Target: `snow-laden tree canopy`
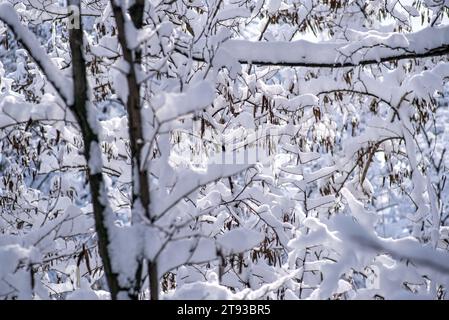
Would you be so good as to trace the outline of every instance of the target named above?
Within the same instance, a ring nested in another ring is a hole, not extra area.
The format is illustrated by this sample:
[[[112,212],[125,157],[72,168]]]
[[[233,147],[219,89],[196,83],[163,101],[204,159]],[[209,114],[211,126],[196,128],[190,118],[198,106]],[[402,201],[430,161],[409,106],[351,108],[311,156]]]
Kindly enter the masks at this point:
[[[88,0],[0,0],[0,299],[368,299],[449,298],[449,241],[448,142],[449,0]]]

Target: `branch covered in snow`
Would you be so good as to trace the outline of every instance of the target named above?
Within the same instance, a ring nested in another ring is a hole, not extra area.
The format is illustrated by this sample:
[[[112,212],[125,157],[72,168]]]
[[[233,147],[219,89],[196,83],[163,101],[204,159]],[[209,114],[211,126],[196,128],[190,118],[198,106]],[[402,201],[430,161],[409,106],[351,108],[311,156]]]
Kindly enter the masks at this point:
[[[351,67],[390,62],[406,59],[413,59],[449,55],[449,26],[429,27],[414,33],[406,33],[352,32],[353,38],[351,42],[312,42],[305,40],[301,40],[289,42],[273,41],[268,42],[241,40],[228,40],[219,47],[216,57],[222,52],[226,53],[229,61],[235,60],[243,64],[300,67],[333,68]],[[207,61],[201,54],[194,54],[193,58],[199,61]],[[184,51],[178,48],[179,53]]]
[[[7,24],[10,29],[12,30],[16,37],[22,44],[39,66],[44,73],[46,77],[66,104],[70,106],[73,102],[73,93],[71,80],[65,77],[62,73],[49,58],[47,53],[41,46],[35,35],[33,34],[20,22],[19,17],[14,8],[9,3],[2,3],[0,6],[0,20]]]

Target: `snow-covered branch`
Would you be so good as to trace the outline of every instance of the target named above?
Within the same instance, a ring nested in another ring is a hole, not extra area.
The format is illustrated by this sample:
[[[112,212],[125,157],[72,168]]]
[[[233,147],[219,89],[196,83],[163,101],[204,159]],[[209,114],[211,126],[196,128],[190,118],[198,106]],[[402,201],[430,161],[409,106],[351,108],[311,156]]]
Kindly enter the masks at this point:
[[[58,69],[48,56],[47,52],[42,47],[35,35],[28,30],[20,21],[19,17],[14,8],[9,3],[2,3],[0,6],[0,20],[7,24],[12,31],[30,55],[39,66],[49,81],[66,104],[70,106],[73,102],[73,93],[71,80],[65,77],[61,70]]]
[[[355,33],[353,42],[312,42],[305,40],[286,42],[277,41],[269,42],[241,40],[228,40],[219,47],[216,57],[221,52],[225,52],[226,56],[243,64],[301,67],[332,68],[352,67],[396,61],[406,59],[413,59],[449,55],[449,26],[430,27],[414,33],[389,33],[385,34],[376,32]],[[207,61],[201,54],[196,54],[192,57],[199,61]],[[232,63],[220,61],[220,64]],[[177,50],[183,54],[182,49]]]

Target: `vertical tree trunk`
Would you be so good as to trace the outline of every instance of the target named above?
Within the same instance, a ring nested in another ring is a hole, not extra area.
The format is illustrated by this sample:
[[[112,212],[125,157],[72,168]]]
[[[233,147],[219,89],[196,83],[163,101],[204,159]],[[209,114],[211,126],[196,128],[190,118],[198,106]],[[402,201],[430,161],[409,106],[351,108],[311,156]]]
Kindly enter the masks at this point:
[[[142,150],[144,143],[143,126],[141,113],[140,94],[140,85],[136,76],[136,69],[141,69],[141,51],[137,49],[131,50],[128,46],[125,29],[125,23],[131,23],[125,21],[124,8],[120,7],[112,0],[111,4],[116,22],[118,33],[118,37],[123,53],[124,60],[129,64],[129,71],[127,75],[128,93],[128,98],[126,102],[128,117],[129,132],[132,162],[132,202],[131,206],[132,210],[133,221],[140,222],[139,212],[135,211],[137,201],[140,200],[144,215],[151,220],[150,209],[150,189],[147,168],[143,165]],[[150,292],[152,299],[158,299],[159,287],[159,281],[156,262],[153,261],[148,263],[148,271],[150,279]],[[143,26],[144,0],[137,0],[129,10],[132,22],[138,30]],[[139,269],[144,269],[140,266],[144,261],[139,261]]]
[[[157,263],[148,262],[148,267],[149,282],[150,292],[150,299],[153,300],[158,300],[159,298],[159,280],[157,267]]]
[[[83,54],[83,30],[80,15],[80,0],[70,0],[69,5],[78,7],[78,11],[75,15],[74,19],[79,19],[79,28],[69,28],[69,39],[72,58],[72,66],[74,89],[74,104],[69,107],[74,113],[77,120],[80,126],[83,139],[86,162],[89,163],[92,156],[92,148],[100,148],[100,144],[96,130],[89,121],[88,111],[88,92],[85,62]],[[109,233],[106,224],[105,219],[107,203],[101,200],[104,185],[101,169],[94,172],[88,165],[87,172],[90,186],[94,216],[98,242],[99,253],[102,259],[105,274],[110,291],[112,299],[116,299],[120,289],[117,276],[112,270],[111,260],[108,249],[109,239]]]

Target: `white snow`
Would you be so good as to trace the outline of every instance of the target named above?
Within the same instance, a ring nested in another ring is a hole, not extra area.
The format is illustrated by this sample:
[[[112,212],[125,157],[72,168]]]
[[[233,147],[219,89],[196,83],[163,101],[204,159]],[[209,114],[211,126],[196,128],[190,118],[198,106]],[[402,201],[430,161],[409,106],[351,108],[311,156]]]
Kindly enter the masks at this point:
[[[189,88],[186,92],[180,93],[168,93],[164,94],[164,104],[161,108],[157,110],[156,115],[160,122],[165,122],[186,114],[206,108],[212,103],[214,96],[214,91],[211,85],[206,81],[202,81],[195,84]]]
[[[45,51],[41,46],[35,36],[21,23],[17,14],[13,7],[7,3],[2,3],[0,6],[0,19],[8,25],[13,31],[16,36],[17,40],[21,41],[30,52],[30,54],[43,70],[46,76],[68,105],[72,105],[74,96],[73,98],[72,84],[70,79],[66,78],[50,59]]]
[[[432,49],[447,46],[449,42],[449,26],[439,26],[432,28],[425,28],[417,32],[406,34],[399,34],[391,33],[385,34],[377,32],[364,34],[359,33],[359,41],[353,43],[337,42],[324,42],[316,43],[305,40],[300,40],[289,42],[278,41],[274,42],[260,42],[244,40],[229,40],[220,47],[240,62],[254,62],[268,64],[289,64],[317,66],[322,65],[331,65],[347,62],[354,65],[362,61],[372,60],[381,61],[384,57],[399,56],[411,52],[415,54],[422,54]]]
[[[219,247],[223,252],[225,254],[237,253],[244,252],[251,249],[256,246],[264,239],[264,235],[255,231],[249,229],[241,228],[237,228],[231,230],[218,238],[217,242]]]

